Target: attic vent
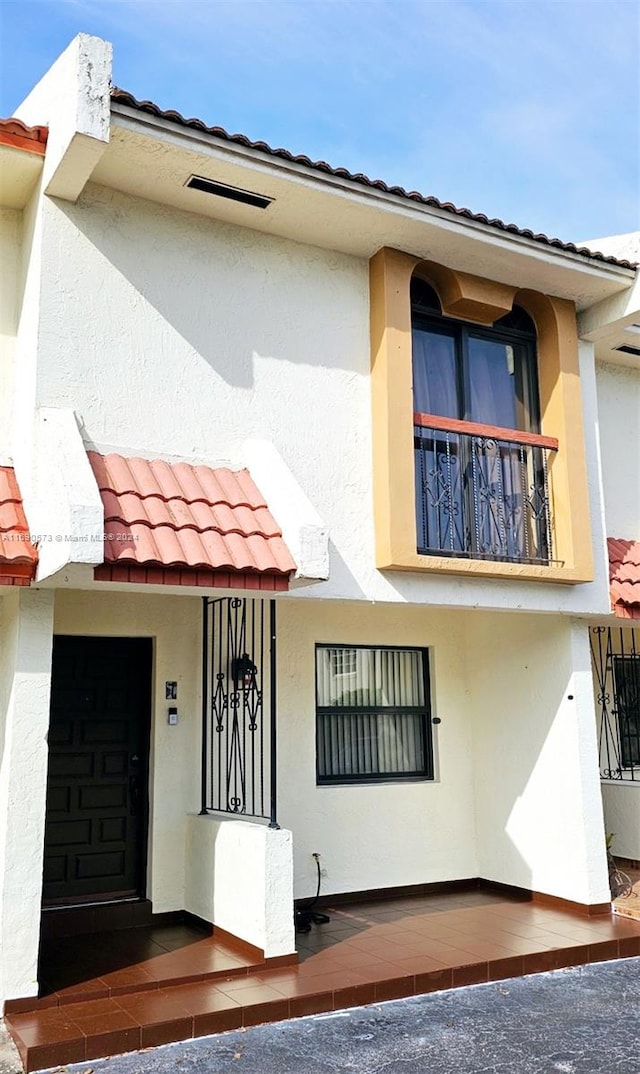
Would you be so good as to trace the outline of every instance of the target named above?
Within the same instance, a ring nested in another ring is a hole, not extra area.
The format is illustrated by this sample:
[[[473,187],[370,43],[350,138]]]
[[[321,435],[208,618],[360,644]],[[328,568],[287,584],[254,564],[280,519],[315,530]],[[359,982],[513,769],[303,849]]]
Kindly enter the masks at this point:
[[[617,351],[626,353],[631,354],[636,356],[640,356],[640,348],[627,345],[622,345],[615,348],[613,348]]]
[[[220,183],[205,177],[193,175],[186,182],[187,187],[224,198],[263,209],[268,207],[274,199],[257,193]]]

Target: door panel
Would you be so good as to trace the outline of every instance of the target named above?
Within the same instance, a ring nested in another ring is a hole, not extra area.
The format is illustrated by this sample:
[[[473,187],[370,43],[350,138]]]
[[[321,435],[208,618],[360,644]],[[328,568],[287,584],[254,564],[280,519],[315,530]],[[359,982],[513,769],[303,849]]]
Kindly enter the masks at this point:
[[[152,648],[150,639],[55,637],[53,652],[43,899],[45,905],[144,895],[148,799],[148,766]]]

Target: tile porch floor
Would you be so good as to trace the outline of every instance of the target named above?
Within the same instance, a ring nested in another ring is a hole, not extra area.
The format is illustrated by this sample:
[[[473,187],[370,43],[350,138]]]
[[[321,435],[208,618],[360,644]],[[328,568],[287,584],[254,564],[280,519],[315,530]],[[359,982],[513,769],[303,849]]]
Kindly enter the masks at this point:
[[[43,996],[6,1014],[6,1021],[28,1071],[257,1024],[567,966],[640,954],[640,923],[611,915],[588,918],[566,911],[483,890],[390,899],[382,902],[343,904],[328,909],[331,921],[298,936],[299,965],[269,969],[219,940],[186,926],[148,927],[47,942],[42,958]]]

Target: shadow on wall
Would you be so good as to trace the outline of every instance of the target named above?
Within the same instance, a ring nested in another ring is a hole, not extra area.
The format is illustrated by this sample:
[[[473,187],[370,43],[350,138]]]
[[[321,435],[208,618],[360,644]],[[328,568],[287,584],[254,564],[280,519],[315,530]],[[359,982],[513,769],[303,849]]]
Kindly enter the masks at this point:
[[[580,717],[580,708],[592,703],[592,688],[586,625],[582,647],[576,648],[570,623],[539,616],[480,613],[469,620],[467,635],[467,660],[470,704],[473,712],[477,832],[481,876],[586,903],[601,900],[602,890],[607,891],[596,738]],[[601,850],[602,875],[594,867],[594,855]],[[594,900],[590,889],[594,882],[598,894]]]
[[[280,742],[280,758],[288,777],[282,780],[280,821],[294,832],[297,897],[311,897],[315,891],[310,852],[321,851],[329,869],[324,894],[477,877],[585,903],[608,902],[595,732],[588,720],[592,686],[588,658],[588,638],[576,645],[576,626],[556,617],[526,614],[442,611],[352,602],[343,606],[316,601],[311,609],[301,601],[284,609],[278,638],[287,662],[280,679],[279,720],[287,732]],[[430,648],[435,713],[443,722],[434,729],[438,763],[435,782],[324,787],[315,787],[315,712],[313,646],[316,641],[340,644],[415,645]]]
[[[361,583],[362,579],[355,574],[333,540],[329,539],[330,570],[328,580],[322,580],[312,584],[301,587],[299,591],[300,595],[311,599],[316,598],[327,599],[336,595],[342,596],[347,592],[350,599],[361,600],[369,602],[370,598]],[[369,536],[370,531],[363,526],[363,535]]]
[[[293,831],[297,897],[312,898],[317,882],[310,853],[320,850],[328,870],[321,893],[332,894],[481,877],[530,889],[537,863],[534,845],[513,821],[522,801],[534,814],[543,807],[529,801],[530,785],[555,719],[562,683],[549,694],[549,713],[535,720],[535,699],[513,700],[511,681],[519,678],[518,645],[510,653],[493,632],[492,618],[478,611],[453,611],[395,604],[300,600],[284,605],[279,626],[279,652],[286,655],[279,680],[279,723],[284,730],[278,750],[282,769],[280,822]],[[314,646],[317,642],[340,645],[417,646],[429,649],[433,714],[441,722],[433,726],[436,772],[435,781],[386,782],[316,787],[316,710]],[[511,633],[514,615],[494,616]],[[504,707],[496,702],[496,691],[504,697]],[[531,632],[533,617],[525,616]]]
[[[79,301],[90,300],[99,323],[111,324],[113,346],[134,352],[141,348],[138,304],[141,298],[159,314],[159,322],[150,326],[161,347],[165,373],[180,382],[185,349],[193,349],[231,386],[250,389],[254,383],[254,360],[256,353],[277,361],[353,370],[360,358],[363,373],[368,372],[369,350],[353,343],[368,340],[368,284],[366,267],[355,259],[154,204],[90,185],[77,205],[56,204],[57,211],[67,218],[58,252],[60,274],[67,278],[74,269],[66,264],[69,242],[77,253],[75,288]],[[135,314],[137,323],[127,327],[127,310]],[[109,349],[109,340],[102,339],[101,347]]]

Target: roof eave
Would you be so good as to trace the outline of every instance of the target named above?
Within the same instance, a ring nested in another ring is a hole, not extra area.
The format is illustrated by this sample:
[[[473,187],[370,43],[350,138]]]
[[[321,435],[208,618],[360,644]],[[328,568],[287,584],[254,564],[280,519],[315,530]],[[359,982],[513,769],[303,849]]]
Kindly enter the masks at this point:
[[[505,247],[552,259],[557,264],[570,264],[609,280],[618,279],[621,287],[628,286],[636,277],[637,265],[551,238],[461,209],[432,197],[387,186],[383,181],[352,174],[343,168],[334,169],[322,162],[307,162],[283,150],[274,150],[265,143],[251,143],[242,136],[211,133],[215,128],[208,128],[200,120],[186,120],[177,113],[162,113],[156,106],[143,101],[144,109],[112,98],[111,105],[112,116],[142,131],[153,131],[167,136],[177,144],[212,147],[229,158],[251,163],[257,170],[302,178],[320,188],[329,189],[363,203],[376,203],[399,214],[428,218],[433,222]]]
[[[43,170],[46,145],[46,128],[27,128],[16,120],[6,121],[0,120],[0,204],[3,208],[22,209],[26,206],[40,176]]]

